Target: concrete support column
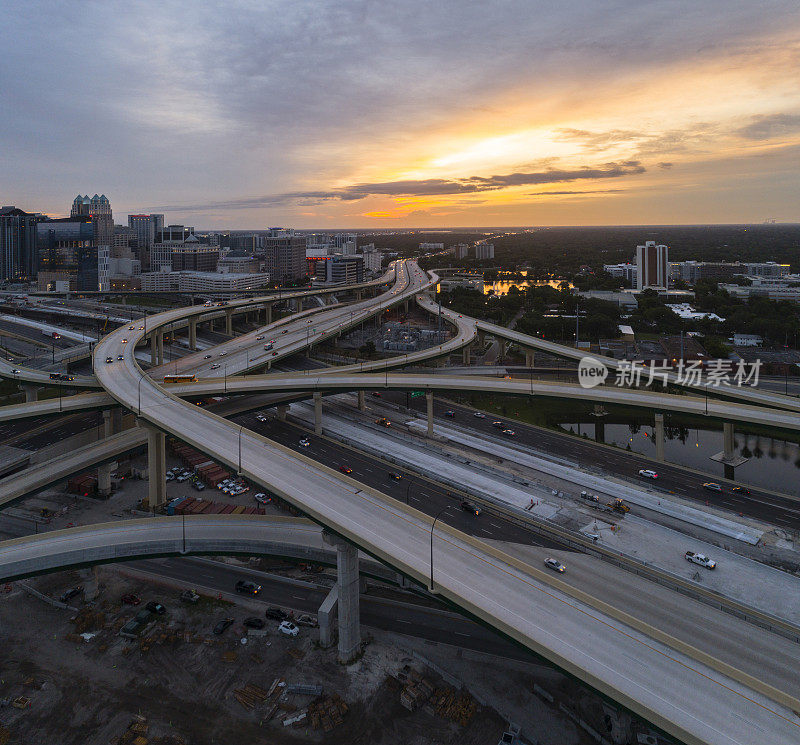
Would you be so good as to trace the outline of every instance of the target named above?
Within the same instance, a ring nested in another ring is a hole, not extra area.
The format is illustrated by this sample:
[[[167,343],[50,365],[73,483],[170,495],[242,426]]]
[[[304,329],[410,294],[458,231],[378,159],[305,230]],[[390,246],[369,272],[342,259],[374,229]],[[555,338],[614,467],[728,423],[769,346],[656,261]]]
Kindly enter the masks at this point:
[[[27,403],[34,402],[38,400],[38,386],[25,384],[21,386],[25,394],[25,402]]]
[[[153,332],[150,339],[151,343],[151,365],[155,367],[158,363],[158,343],[157,336],[156,332]]]
[[[485,343],[485,332],[478,329],[477,334],[477,338],[478,344],[482,347]]]
[[[94,566],[86,569],[79,570],[79,575],[83,589],[83,596],[85,601],[95,601],[99,594],[99,584],[98,567]]]
[[[468,345],[462,348],[462,362],[464,366],[469,366],[471,359],[471,347],[472,346]]]
[[[409,313],[410,309],[410,304],[409,300],[406,300],[404,304],[404,311],[407,315]]]
[[[265,315],[265,325],[268,325],[272,323],[272,303],[265,303],[264,307]]]
[[[337,552],[337,597],[336,602],[338,606],[338,658],[340,663],[347,664],[353,661],[360,652],[360,645],[359,574],[357,549],[340,538],[324,533],[324,540],[335,547]],[[332,598],[329,594],[326,603]],[[320,621],[321,631],[322,638],[322,621]],[[328,620],[328,630],[330,625]]]
[[[525,355],[526,363],[525,361],[526,367],[531,368],[535,366],[535,355],[534,351],[530,350],[526,350]]]
[[[158,332],[157,339],[158,365],[164,365],[164,337],[163,332]]]
[[[289,408],[289,404],[278,404],[277,409],[278,421],[286,421],[287,415]]]
[[[319,608],[317,614],[317,618],[319,626],[319,642],[321,647],[326,648],[332,646],[334,638],[334,630],[336,619],[336,615],[338,600],[338,586],[334,585]]]
[[[322,397],[320,392],[316,392],[313,394],[314,408],[314,430],[316,435],[322,434]]]
[[[656,450],[656,460],[663,462],[664,460],[664,415],[660,412],[656,412],[654,416],[654,435]]]
[[[225,333],[229,336],[233,336],[232,322],[232,318],[233,314],[232,310],[225,310]]]
[[[188,338],[189,348],[194,351],[197,349],[197,319],[190,319],[188,323],[188,331],[189,329]]]
[[[734,424],[731,422],[725,422],[723,425],[723,456],[724,460],[729,461],[734,458],[735,445],[734,434]]]
[[[363,292],[360,290],[356,290],[355,293],[355,300],[358,302],[362,301],[363,297]]]
[[[426,391],[427,415],[427,437],[432,438],[434,434],[433,417],[434,408],[433,403],[433,394],[431,390]]]
[[[165,434],[155,428],[147,427],[148,461],[148,490],[151,509],[164,504],[166,500],[166,467]]]
[[[366,410],[365,401],[365,390],[358,390],[358,407],[359,411],[363,412]]]
[[[116,468],[116,462],[104,464],[98,467],[97,475],[98,483],[98,492],[99,496],[108,497],[111,493],[111,474]],[[114,434],[114,424],[112,410],[108,409],[102,411],[103,417],[103,433],[105,439]]]

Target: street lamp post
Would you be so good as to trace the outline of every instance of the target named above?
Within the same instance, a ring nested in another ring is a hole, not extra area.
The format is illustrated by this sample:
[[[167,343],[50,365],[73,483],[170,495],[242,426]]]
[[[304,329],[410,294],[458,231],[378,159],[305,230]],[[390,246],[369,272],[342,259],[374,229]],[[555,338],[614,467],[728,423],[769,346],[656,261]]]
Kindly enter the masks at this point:
[[[435,516],[431,527],[430,548],[430,586],[429,588],[430,592],[434,592],[433,558],[433,542],[435,526],[438,519],[451,505],[445,505]]]

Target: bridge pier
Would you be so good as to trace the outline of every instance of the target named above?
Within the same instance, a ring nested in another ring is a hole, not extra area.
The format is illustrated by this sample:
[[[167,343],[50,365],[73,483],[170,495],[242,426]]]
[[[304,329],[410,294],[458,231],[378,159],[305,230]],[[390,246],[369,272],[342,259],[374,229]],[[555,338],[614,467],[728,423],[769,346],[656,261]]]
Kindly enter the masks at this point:
[[[197,347],[197,319],[190,319],[188,326],[189,331],[188,336],[188,341],[190,350],[196,351]]]
[[[99,466],[97,471],[98,495],[106,497],[111,494],[111,475],[117,466],[117,462],[111,462]],[[107,438],[115,434],[115,421],[114,412],[110,408],[102,411],[103,419],[103,430],[104,438]]]
[[[150,342],[151,349],[150,353],[151,359],[151,366],[155,367],[158,363],[158,347],[157,332],[151,333]]]
[[[159,331],[157,335],[158,357],[158,365],[164,365],[164,336],[163,331]]]
[[[358,408],[360,412],[365,412],[366,408],[365,401],[365,390],[358,390]]]
[[[233,335],[232,322],[233,311],[226,308],[225,313],[225,331],[226,335],[231,336]]]
[[[654,416],[654,435],[656,450],[656,460],[660,462],[664,462],[664,416],[662,412],[656,412]]]
[[[322,435],[322,396],[320,392],[314,392],[313,396],[314,408],[314,431],[316,435]]]
[[[361,648],[359,595],[360,591],[358,557],[357,549],[349,543],[327,532],[323,534],[325,542],[335,547],[337,554],[337,584],[320,607],[322,613],[317,615],[320,625],[320,642],[324,645],[325,640],[329,646],[332,640],[331,619],[334,608],[338,617],[338,659],[341,664],[350,664],[358,655]]]
[[[38,400],[38,386],[33,385],[29,384],[22,384],[21,387],[25,394],[25,402],[28,403],[34,402]]]
[[[156,508],[164,504],[166,500],[166,467],[165,436],[162,431],[146,425],[148,452],[148,493],[151,508]]]
[[[531,368],[535,366],[535,354],[533,350],[525,350],[525,363],[526,367]]]
[[[265,325],[268,325],[272,323],[272,303],[264,303],[265,319]]]
[[[733,480],[735,477],[735,468],[749,460],[741,456],[737,456],[735,452],[735,431],[733,422],[723,422],[723,451],[711,456],[711,459],[724,465],[724,478]]]
[[[361,290],[356,290],[355,293],[355,298],[356,302],[361,302],[363,298],[363,294]]]
[[[287,415],[289,408],[289,404],[279,404],[277,407],[277,417],[279,421],[286,422]]]
[[[427,437],[432,438],[434,435],[433,412],[434,414],[433,397],[433,392],[429,389],[426,393],[427,413]]]

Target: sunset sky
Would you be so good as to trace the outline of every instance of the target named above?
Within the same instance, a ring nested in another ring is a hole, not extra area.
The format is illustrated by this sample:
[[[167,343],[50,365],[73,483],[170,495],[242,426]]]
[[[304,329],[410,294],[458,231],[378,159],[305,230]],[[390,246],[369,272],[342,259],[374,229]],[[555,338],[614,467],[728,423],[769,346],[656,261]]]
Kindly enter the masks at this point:
[[[796,1],[516,1],[232,0],[224,3],[166,0],[56,2],[10,0],[0,33],[0,203],[56,215],[66,213],[76,193],[106,193],[119,223],[129,212],[164,211],[168,220],[208,228],[263,228],[270,225],[328,228],[495,226],[800,221],[800,4]]]

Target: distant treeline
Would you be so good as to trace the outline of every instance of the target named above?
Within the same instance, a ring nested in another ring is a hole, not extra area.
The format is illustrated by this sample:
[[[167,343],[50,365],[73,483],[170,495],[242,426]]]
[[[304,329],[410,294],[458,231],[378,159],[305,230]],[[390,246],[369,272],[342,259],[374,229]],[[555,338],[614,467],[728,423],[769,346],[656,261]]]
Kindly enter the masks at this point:
[[[793,272],[800,272],[800,224],[766,224],[760,225],[598,227],[541,228],[509,235],[492,235],[491,240],[495,247],[495,259],[481,262],[448,260],[447,264],[480,267],[501,267],[511,269],[521,264],[530,264],[533,269],[559,275],[572,275],[584,264],[596,270],[604,265],[629,261],[634,258],[637,245],[649,240],[670,245],[670,261],[696,260],[701,261],[774,261],[791,264]],[[448,247],[457,243],[471,243],[485,236],[485,232],[448,232],[416,233],[387,235],[379,234],[360,236],[361,243],[375,242],[377,247],[397,251],[402,255],[414,254],[420,242],[442,242]],[[441,266],[440,258],[433,263]]]

